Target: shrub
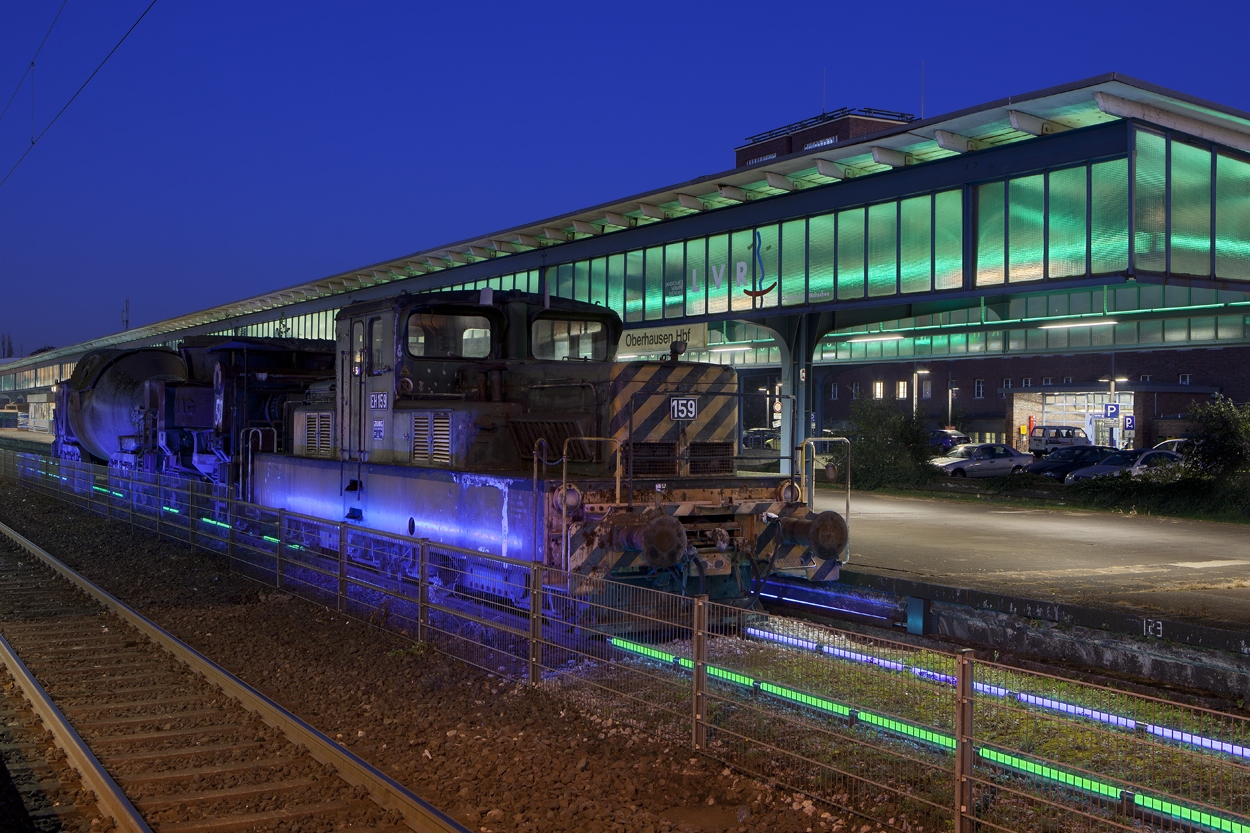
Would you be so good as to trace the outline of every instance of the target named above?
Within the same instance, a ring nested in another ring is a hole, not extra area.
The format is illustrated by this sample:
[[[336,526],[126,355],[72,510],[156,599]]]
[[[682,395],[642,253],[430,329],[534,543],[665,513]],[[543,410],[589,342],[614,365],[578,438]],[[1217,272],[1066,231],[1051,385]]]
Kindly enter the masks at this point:
[[[859,488],[869,489],[890,486],[916,485],[927,481],[935,475],[935,468],[928,463],[931,456],[927,432],[922,421],[913,414],[898,407],[896,403],[880,400],[858,400],[853,404],[851,412],[852,432],[852,484]]]
[[[1239,406],[1217,393],[1210,401],[1193,404],[1189,411],[1189,418],[1200,425],[1199,431],[1192,439],[1192,445],[1186,453],[1186,464],[1195,471],[1211,477],[1224,478],[1247,468],[1250,463],[1250,403]]]

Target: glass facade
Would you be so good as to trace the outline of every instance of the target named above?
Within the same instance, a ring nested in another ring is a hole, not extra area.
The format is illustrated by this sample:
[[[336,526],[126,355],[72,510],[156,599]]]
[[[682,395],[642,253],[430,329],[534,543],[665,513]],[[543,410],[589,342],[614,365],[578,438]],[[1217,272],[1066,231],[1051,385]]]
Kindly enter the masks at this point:
[[[1172,274],[1235,281],[1250,281],[1250,157],[1186,137],[1139,128],[1134,130],[1135,158],[1133,212],[1134,228],[1133,249],[1135,269],[1142,272]]]

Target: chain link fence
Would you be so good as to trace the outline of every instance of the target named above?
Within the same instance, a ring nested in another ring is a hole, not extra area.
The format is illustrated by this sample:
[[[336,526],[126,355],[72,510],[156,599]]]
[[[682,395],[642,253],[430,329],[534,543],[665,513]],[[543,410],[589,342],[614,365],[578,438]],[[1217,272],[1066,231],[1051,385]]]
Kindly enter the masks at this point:
[[[857,813],[894,830],[1026,833],[1117,831],[1208,831],[1250,833],[1250,719],[976,659],[971,652],[950,653],[627,584],[587,578],[536,564],[231,500],[220,487],[0,450],[0,475],[94,513],[132,524],[228,559],[233,569],[255,580],[419,641],[486,671],[543,688],[600,715],[701,752],[766,782]]]

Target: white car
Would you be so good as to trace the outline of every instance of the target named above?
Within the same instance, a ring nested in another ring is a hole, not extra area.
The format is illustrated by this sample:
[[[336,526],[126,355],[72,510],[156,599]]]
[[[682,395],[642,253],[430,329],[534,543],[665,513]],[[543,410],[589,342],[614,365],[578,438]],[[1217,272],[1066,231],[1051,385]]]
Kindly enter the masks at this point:
[[[1003,476],[1023,471],[1024,467],[1033,462],[1033,457],[1001,444],[964,444],[952,448],[945,456],[933,458],[930,462],[948,475],[954,477],[988,477]]]
[[[1134,477],[1148,470],[1183,461],[1181,455],[1165,450],[1147,449],[1121,450],[1107,457],[1097,465],[1075,470],[1067,475],[1064,482],[1068,484],[1100,477],[1112,475],[1127,471]]]

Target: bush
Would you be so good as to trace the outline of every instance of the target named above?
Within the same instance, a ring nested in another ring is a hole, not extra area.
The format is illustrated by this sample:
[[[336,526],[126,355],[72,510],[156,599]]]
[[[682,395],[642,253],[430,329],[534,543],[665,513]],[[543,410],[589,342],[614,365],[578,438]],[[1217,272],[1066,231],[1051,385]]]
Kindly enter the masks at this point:
[[[937,470],[928,462],[932,455],[925,426],[914,414],[899,408],[897,404],[883,400],[858,400],[851,407],[852,434],[852,483],[856,488],[870,489],[888,486],[911,486],[926,482],[935,476]]]
[[[1239,407],[1226,397],[1216,394],[1210,401],[1192,404],[1188,417],[1201,426],[1186,454],[1186,465],[1201,474],[1219,479],[1226,478],[1250,466],[1250,402]]]

